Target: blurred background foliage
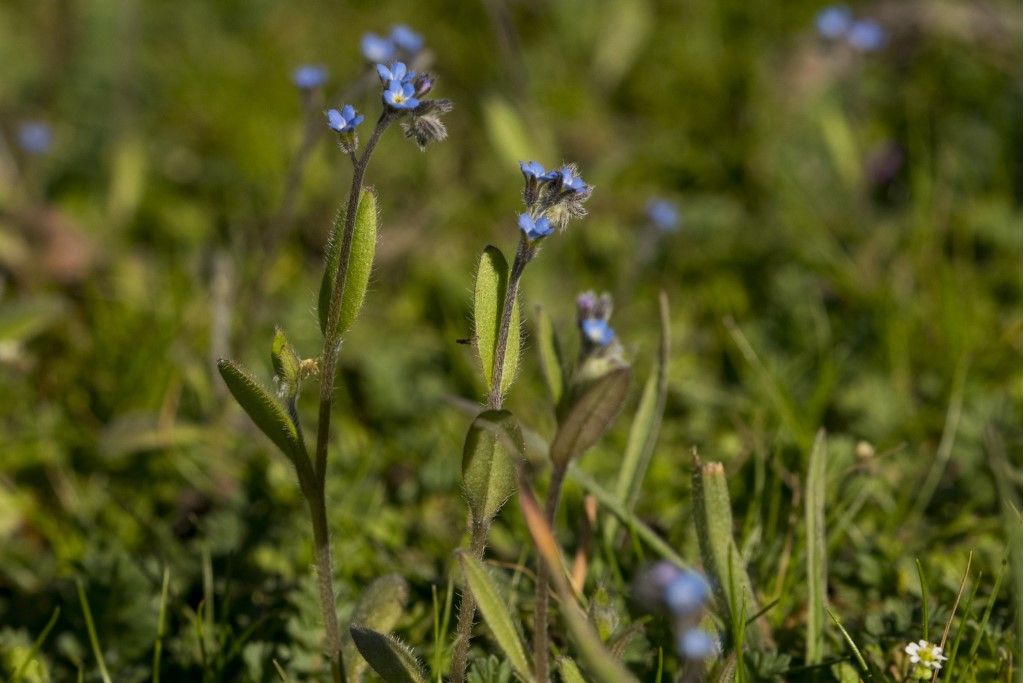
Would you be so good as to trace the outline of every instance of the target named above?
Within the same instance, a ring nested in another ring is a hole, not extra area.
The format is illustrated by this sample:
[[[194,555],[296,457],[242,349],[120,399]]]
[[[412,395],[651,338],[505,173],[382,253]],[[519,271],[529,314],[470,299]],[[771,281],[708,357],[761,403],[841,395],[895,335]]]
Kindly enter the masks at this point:
[[[367,176],[380,193],[382,230],[368,304],[343,348],[329,495],[342,614],[371,578],[399,570],[414,593],[397,632],[429,655],[433,588],[442,596],[465,522],[459,487],[459,448],[469,421],[450,398],[483,399],[468,346],[471,272],[484,244],[513,248],[522,159],[577,162],[595,190],[588,219],[549,241],[525,281],[524,311],[542,303],[568,339],[578,290],[609,290],[616,298],[615,326],[643,378],[657,347],[657,291],[671,297],[673,351],[666,419],[638,513],[689,558],[697,558],[690,519],[689,449],[726,463],[743,552],[777,631],[780,651],[801,659],[803,634],[801,482],[814,432],[829,431],[830,600],[850,630],[885,654],[914,638],[921,611],[914,558],[928,570],[940,620],[946,618],[971,549],[983,606],[1007,552],[1019,547],[1021,420],[1021,8],[1013,2],[922,1],[863,3],[852,8],[885,28],[884,46],[864,51],[816,33],[816,2],[622,0],[369,2],[10,0],[0,5],[0,566],[0,671],[14,669],[58,605],[63,610],[29,676],[67,680],[79,667],[96,677],[73,581],[83,579],[110,670],[120,682],[149,677],[164,566],[171,570],[163,677],[269,680],[275,657],[299,680],[319,667],[319,633],[305,512],[289,468],[226,396],[212,363],[225,354],[244,360],[270,382],[269,342],[278,323],[307,357],[320,350],[314,303],[326,231],[348,188],[348,165],[324,134],[309,156],[291,210],[284,210],[286,179],[308,122],[289,75],[299,63],[323,63],[331,71],[325,105],[366,76],[359,36],[404,22],[424,34],[442,95],[454,101],[449,140],[422,153],[395,132],[384,139]],[[524,423],[549,436],[553,423],[527,327],[525,364],[508,404]],[[1009,574],[978,656],[993,676],[1011,653],[1020,574]],[[613,482],[628,427],[627,419],[581,464],[600,481]],[[513,505],[494,527],[493,557],[521,562],[523,528]],[[619,598],[643,557],[626,548],[617,574],[598,558],[594,570]],[[34,155],[18,144],[19,126],[35,119],[53,127],[50,148]],[[660,231],[644,213],[652,196],[678,205],[677,229]],[[561,524],[577,527],[582,491],[570,484]],[[652,676],[651,650],[635,650],[627,662]],[[374,118],[380,104],[363,89],[352,103]]]

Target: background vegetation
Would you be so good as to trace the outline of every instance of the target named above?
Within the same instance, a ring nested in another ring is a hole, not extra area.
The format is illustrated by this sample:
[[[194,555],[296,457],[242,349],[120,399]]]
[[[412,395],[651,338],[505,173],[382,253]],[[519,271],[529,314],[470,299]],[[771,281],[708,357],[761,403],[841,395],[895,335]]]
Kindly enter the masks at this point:
[[[483,398],[467,337],[474,263],[485,244],[513,245],[521,179],[518,160],[576,161],[595,190],[588,219],[546,244],[525,282],[524,310],[542,303],[570,339],[578,290],[609,290],[617,301],[614,325],[642,379],[657,350],[659,289],[671,298],[673,352],[664,424],[637,513],[687,559],[699,560],[691,518],[690,447],[725,464],[739,543],[781,654],[759,653],[761,677],[800,680],[806,634],[803,486],[813,435],[822,426],[829,434],[826,498],[829,603],[863,650],[886,671],[922,632],[923,604],[915,559],[926,575],[932,634],[945,624],[974,551],[955,626],[965,624],[961,671],[968,681],[1019,678],[1021,377],[1021,13],[1017,2],[877,2],[852,8],[885,27],[885,46],[865,52],[815,32],[815,2],[601,0],[353,3],[242,1],[13,0],[0,6],[0,442],[0,678],[11,677],[58,607],[60,611],[26,680],[99,680],[75,583],[84,587],[108,670],[117,682],[150,678],[166,567],[169,577],[160,669],[165,680],[270,680],[274,658],[298,681],[322,669],[306,513],[288,465],[227,397],[213,361],[228,354],[271,376],[268,346],[276,322],[307,356],[319,348],[314,302],[326,232],[349,184],[345,160],[324,135],[308,159],[292,211],[282,210],[288,171],[307,124],[290,72],[302,62],[327,64],[332,95],[365,74],[359,36],[405,22],[424,34],[440,80],[435,92],[454,101],[449,140],[422,154],[395,133],[384,139],[368,175],[381,194],[382,230],[368,304],[343,348],[328,492],[342,616],[372,578],[398,571],[412,593],[395,631],[431,663],[449,638],[434,639],[434,593],[443,609],[466,511],[458,493],[460,447],[469,419],[451,399]],[[595,553],[588,592],[604,590],[624,625],[640,616],[626,601],[630,580],[654,554],[640,543]],[[528,326],[524,366],[508,405],[532,429],[549,436],[553,424]],[[580,465],[601,483],[613,484],[628,431],[629,407],[616,428]],[[522,517],[511,503],[495,522],[490,558],[513,564],[524,562]],[[654,621],[625,657],[642,680],[654,680],[659,646],[674,671],[666,628]],[[584,491],[570,481],[559,522],[567,550],[575,548]],[[52,146],[33,156],[18,146],[18,128],[32,119],[52,125]],[[678,203],[679,229],[659,232],[644,213],[654,195]],[[829,625],[828,662],[850,658],[845,643]],[[475,654],[498,652],[481,627]],[[355,103],[373,117],[376,97],[363,94]]]

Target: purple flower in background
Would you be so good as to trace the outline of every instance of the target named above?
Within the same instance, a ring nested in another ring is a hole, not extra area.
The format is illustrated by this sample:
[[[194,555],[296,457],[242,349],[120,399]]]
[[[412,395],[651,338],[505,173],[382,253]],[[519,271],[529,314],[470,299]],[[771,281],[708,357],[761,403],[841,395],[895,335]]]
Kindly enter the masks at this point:
[[[293,72],[292,79],[295,86],[301,90],[312,90],[321,86],[326,82],[328,75],[326,68],[321,65],[306,64],[299,67]]]
[[[673,232],[677,230],[679,226],[680,218],[678,206],[673,202],[669,200],[658,198],[654,198],[648,201],[646,209],[647,216],[650,221],[659,231],[666,232]]]
[[[414,86],[409,82],[405,82],[398,80],[391,80],[383,93],[384,102],[389,106],[394,109],[404,110],[416,108],[419,104],[419,100],[414,95]]]
[[[327,111],[326,115],[329,127],[339,133],[344,133],[352,131],[364,120],[364,116],[357,113],[352,105],[345,105],[340,111],[336,109],[331,109]]]
[[[853,22],[852,12],[846,5],[833,5],[824,8],[818,12],[815,22],[818,33],[824,38],[833,40],[842,37],[850,28]]]
[[[422,49],[424,41],[421,35],[405,25],[397,25],[392,28],[390,38],[391,42],[400,49],[412,54],[418,53]]]
[[[531,242],[548,235],[553,231],[553,227],[548,219],[544,217],[534,219],[527,213],[520,213],[518,220],[518,224],[520,228],[526,236]]]
[[[858,50],[866,52],[878,50],[884,46],[887,38],[885,31],[879,23],[871,19],[863,19],[855,22],[848,30],[846,38],[850,45]]]
[[[375,63],[386,62],[394,58],[396,53],[396,46],[390,38],[383,37],[371,32],[362,35],[361,44],[361,49],[364,57],[367,61]]]
[[[679,653],[683,656],[689,659],[706,659],[717,655],[719,650],[718,642],[707,632],[696,628],[685,630],[679,637],[678,642]]]
[[[18,143],[22,150],[29,154],[41,154],[47,152],[52,143],[53,133],[50,125],[40,121],[29,121],[21,124],[18,129],[17,134]]]

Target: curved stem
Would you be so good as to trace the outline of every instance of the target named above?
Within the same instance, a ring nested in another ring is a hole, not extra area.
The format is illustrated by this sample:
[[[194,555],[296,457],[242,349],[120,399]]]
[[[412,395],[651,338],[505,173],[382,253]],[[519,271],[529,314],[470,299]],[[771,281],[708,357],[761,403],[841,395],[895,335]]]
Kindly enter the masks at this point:
[[[549,680],[548,643],[548,605],[550,577],[547,564],[539,557],[538,564],[535,602],[534,635],[534,667],[538,682],[545,683]],[[548,489],[545,508],[545,516],[549,526],[553,530],[555,517],[566,472],[566,465],[555,464]]]

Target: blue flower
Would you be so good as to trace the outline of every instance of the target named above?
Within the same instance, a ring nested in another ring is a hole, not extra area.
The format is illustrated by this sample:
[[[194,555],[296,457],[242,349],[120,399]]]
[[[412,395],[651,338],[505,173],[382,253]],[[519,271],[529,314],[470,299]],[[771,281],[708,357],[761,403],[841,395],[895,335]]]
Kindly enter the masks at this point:
[[[681,655],[689,659],[706,659],[714,656],[718,654],[719,648],[718,642],[710,634],[700,629],[695,628],[684,631],[679,637],[677,645]]]
[[[553,231],[553,227],[548,219],[544,217],[534,219],[527,213],[520,213],[518,220],[518,225],[530,241],[534,241],[548,235]]]
[[[20,146],[26,153],[33,154],[41,154],[47,151],[51,147],[53,134],[52,129],[49,124],[38,121],[30,121],[20,124],[18,131],[18,142]]]
[[[692,571],[683,571],[666,586],[664,595],[665,603],[671,612],[677,616],[689,616],[695,613],[702,607],[709,597],[709,588],[707,583],[701,575]]]
[[[614,330],[610,327],[606,321],[602,319],[589,319],[582,321],[581,326],[583,333],[591,343],[600,346],[606,346],[614,340],[615,336]]]
[[[336,109],[329,109],[326,114],[329,127],[337,132],[342,133],[353,131],[364,120],[364,116],[357,113],[352,105],[345,105],[340,112]]]
[[[391,39],[382,37],[374,33],[367,33],[362,36],[361,43],[361,48],[363,55],[367,61],[375,63],[386,62],[394,58],[396,51],[396,47],[394,43]]]
[[[539,163],[535,161],[531,161],[527,162],[521,161],[520,166],[522,172],[527,179],[539,180],[545,176],[546,172],[543,166]]]
[[[302,90],[312,90],[322,85],[326,82],[328,75],[326,68],[321,65],[315,65],[307,64],[299,67],[293,72],[292,79],[295,86]]]
[[[381,79],[382,83],[388,83],[392,81],[398,81],[402,83],[411,83],[416,76],[416,73],[407,69],[405,63],[398,61],[389,66],[384,64],[377,64],[376,69]]]
[[[846,37],[850,45],[856,49],[861,51],[868,52],[878,50],[884,46],[887,38],[886,33],[882,26],[876,21],[869,19],[857,20],[850,28]]]
[[[397,25],[392,28],[390,38],[394,45],[403,50],[414,55],[422,49],[424,41],[422,36],[414,31],[406,25]]]
[[[842,37],[848,30],[852,23],[852,14],[849,8],[844,5],[833,5],[824,8],[818,12],[815,21],[818,32],[821,36],[827,39],[836,39]]]
[[[383,93],[383,98],[386,104],[392,108],[406,110],[415,108],[419,105],[419,101],[414,95],[414,87],[412,83],[395,80],[391,80]]]
[[[673,202],[665,199],[655,198],[648,201],[646,209],[647,217],[656,228],[663,232],[673,232],[678,228],[680,220],[678,206]]]
[[[552,172],[543,177],[544,179],[551,180],[561,180],[561,190],[570,190],[576,193],[582,193],[589,189],[587,185],[571,166],[564,166],[561,170]]]

